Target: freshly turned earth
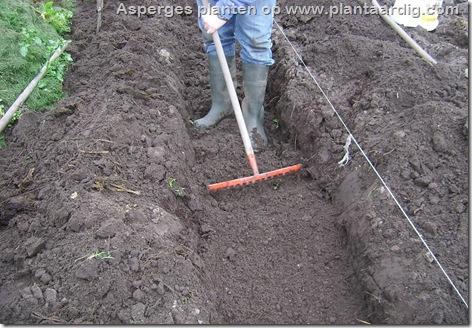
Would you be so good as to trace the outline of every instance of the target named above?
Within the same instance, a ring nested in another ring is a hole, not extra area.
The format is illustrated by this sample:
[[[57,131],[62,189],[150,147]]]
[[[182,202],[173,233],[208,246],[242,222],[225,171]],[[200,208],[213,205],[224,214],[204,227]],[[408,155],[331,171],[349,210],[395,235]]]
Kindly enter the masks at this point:
[[[95,3],[79,1],[69,48],[75,61],[64,84],[69,95],[50,111],[43,113],[27,112],[7,134],[8,147],[0,151],[0,323],[46,324],[57,323],[127,323],[358,324],[363,322],[397,324],[468,324],[468,312],[353,143],[350,147],[352,159],[344,168],[337,165],[344,155],[346,132],[278,30],[274,27],[274,53],[277,63],[272,67],[267,95],[265,124],[271,143],[257,158],[262,172],[298,163],[305,165],[301,173],[242,188],[209,194],[206,184],[250,175],[235,119],[230,117],[209,131],[195,131],[190,122],[205,114],[210,105],[206,60],[195,15],[140,17],[115,14],[120,3],[108,1],[105,8],[101,33],[95,34]],[[324,16],[280,15],[276,18],[358,140],[419,229],[467,301],[469,283],[467,169],[467,25],[464,2],[459,16],[444,17],[435,33],[418,30],[407,31],[440,62],[433,68],[423,61],[377,16]],[[295,5],[294,1],[280,1],[280,5]],[[189,1],[178,1],[183,5],[194,5]],[[344,0],[345,6],[358,4]],[[324,0],[319,5],[335,3]]]

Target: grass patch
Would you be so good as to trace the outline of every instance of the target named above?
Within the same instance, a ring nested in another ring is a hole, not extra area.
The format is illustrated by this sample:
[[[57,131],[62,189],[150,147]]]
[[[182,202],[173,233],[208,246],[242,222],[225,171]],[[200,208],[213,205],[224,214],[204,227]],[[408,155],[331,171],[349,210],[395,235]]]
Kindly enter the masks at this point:
[[[1,104],[4,109],[10,106],[47,61],[56,48],[64,43],[64,35],[70,31],[72,12],[75,5],[74,0],[52,1],[8,0],[0,0],[0,94]],[[52,63],[44,77],[25,103],[26,108],[33,110],[45,110],[53,105],[64,96],[62,86],[64,75],[72,60],[71,55],[65,52],[59,59]]]

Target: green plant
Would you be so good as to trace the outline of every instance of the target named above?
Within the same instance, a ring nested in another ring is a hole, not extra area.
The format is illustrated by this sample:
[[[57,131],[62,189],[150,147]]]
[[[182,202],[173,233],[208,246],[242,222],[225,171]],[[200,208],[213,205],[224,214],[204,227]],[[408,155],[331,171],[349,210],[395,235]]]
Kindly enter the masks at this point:
[[[20,54],[23,58],[27,58],[28,56],[33,57],[39,51],[33,52],[29,51],[31,47],[35,46],[40,49],[43,46],[44,42],[40,36],[39,30],[29,27],[31,28],[23,28],[21,32],[20,40],[19,44],[20,48],[19,50]],[[42,56],[44,60],[44,56]]]
[[[10,127],[14,125],[18,120],[21,115],[21,110],[19,110],[13,114],[13,116],[7,126]],[[0,118],[4,116],[6,112],[5,107],[3,101],[3,99],[0,99]],[[3,141],[3,147],[5,144],[4,136],[3,133],[0,139],[0,149]]]
[[[64,34],[70,32],[70,22],[73,15],[72,11],[63,7],[55,5],[54,1],[47,1],[41,4],[38,11],[43,19],[54,27],[59,34]]]
[[[108,251],[99,251],[97,250],[96,252],[88,256],[87,259],[88,260],[94,259],[94,258],[99,260],[112,259],[113,259],[110,252]]]
[[[189,304],[191,300],[191,297],[189,296],[184,296],[183,298],[182,296],[181,303],[184,304]]]
[[[167,184],[169,188],[177,197],[181,197],[181,198],[185,196],[185,193],[184,188],[180,187],[177,182],[176,179],[171,177],[167,180]]]
[[[64,52],[61,56],[50,64],[45,75],[38,84],[37,88],[33,92],[32,94],[37,100],[34,108],[47,108],[62,98],[63,98],[64,94],[62,86],[66,72],[73,60],[69,53]],[[62,44],[52,43],[49,48],[52,49],[51,53]]]
[[[53,52],[59,47],[63,45],[64,40],[43,40],[38,31],[32,28],[23,28],[21,34],[20,48],[19,51],[21,56],[27,60],[33,61],[40,60],[44,62],[48,61]],[[62,84],[64,79],[64,75],[68,67],[73,60],[69,53],[65,52],[48,67],[46,78],[41,80],[39,84],[39,89],[44,89],[46,86],[56,84],[48,81],[47,77],[52,77]],[[53,102],[57,98],[63,95],[61,90],[54,99],[49,102]],[[45,52],[42,48],[45,48]]]
[[[3,99],[0,99],[0,117],[4,117],[3,116],[5,113],[5,107],[3,103]]]
[[[53,77],[59,81],[62,82],[64,81],[64,76],[66,71],[69,66],[73,61],[72,56],[68,53],[63,53],[60,57],[53,62],[51,64],[48,68],[47,75]]]
[[[10,127],[14,125],[18,120],[21,117],[22,113],[22,112],[21,108],[17,110],[13,115],[10,121],[7,126]]]
[[[275,117],[272,121],[272,126],[276,129],[278,129],[280,126],[280,120],[276,118]]]

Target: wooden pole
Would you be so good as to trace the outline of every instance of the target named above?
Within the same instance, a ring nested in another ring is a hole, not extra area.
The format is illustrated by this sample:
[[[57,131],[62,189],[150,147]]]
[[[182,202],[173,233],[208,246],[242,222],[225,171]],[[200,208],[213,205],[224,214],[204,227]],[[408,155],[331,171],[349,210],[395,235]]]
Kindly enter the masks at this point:
[[[102,21],[102,14],[103,4],[103,0],[97,0],[97,20],[96,33],[99,33],[101,27]]]
[[[49,65],[61,55],[70,43],[72,41],[66,41],[64,45],[57,48],[50,58],[46,63],[41,69],[37,75],[28,85],[18,97],[5,114],[0,121],[0,133],[4,130],[10,121],[13,117],[15,113],[23,103],[24,103],[35,88],[41,79],[45,74]]]
[[[438,62],[431,56],[420,46],[388,15],[381,13],[381,8],[379,4],[376,0],[372,0],[372,2],[379,11],[379,14],[387,24],[391,26],[394,31],[411,47],[426,61],[433,66]]]

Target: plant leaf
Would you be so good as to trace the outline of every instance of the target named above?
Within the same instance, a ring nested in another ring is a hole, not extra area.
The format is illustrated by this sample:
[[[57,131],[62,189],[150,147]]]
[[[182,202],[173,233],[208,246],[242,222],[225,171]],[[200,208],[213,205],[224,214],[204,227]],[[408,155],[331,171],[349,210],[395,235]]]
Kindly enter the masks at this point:
[[[20,47],[20,53],[22,57],[26,57],[28,53],[28,47],[25,45],[24,45]]]

